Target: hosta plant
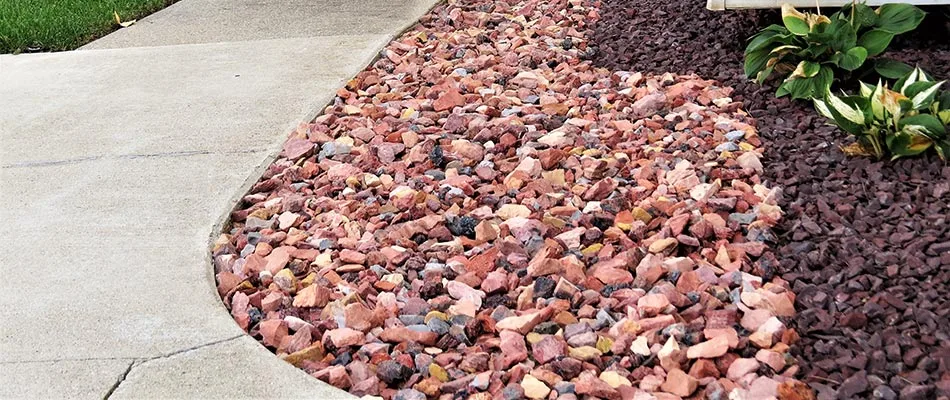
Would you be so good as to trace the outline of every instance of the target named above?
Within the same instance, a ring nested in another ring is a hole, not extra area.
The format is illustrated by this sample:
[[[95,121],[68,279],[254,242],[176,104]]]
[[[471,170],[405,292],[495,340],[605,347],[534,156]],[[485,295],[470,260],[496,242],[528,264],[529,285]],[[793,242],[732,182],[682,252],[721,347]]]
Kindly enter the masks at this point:
[[[856,136],[860,147],[873,156],[880,158],[890,153],[891,159],[919,154],[933,147],[941,159],[946,160],[950,155],[950,136],[947,129],[950,124],[950,91],[940,91],[945,81],[935,82],[918,68],[914,68],[912,72],[898,80],[892,89],[880,82],[875,86],[861,83],[860,95],[840,97],[828,92],[823,100],[814,99],[815,106],[821,114],[833,120],[838,127]]]
[[[884,52],[894,36],[916,29],[926,13],[911,4],[885,4],[875,10],[864,4],[855,3],[847,6],[829,16],[813,13],[800,12],[787,3],[782,6],[782,25],[771,25],[751,38],[745,52],[745,74],[762,84],[774,73],[786,77],[775,92],[778,97],[789,95],[798,99],[821,97],[828,91],[836,78],[840,79],[863,67],[868,59]],[[874,66],[876,71],[883,76],[892,78],[896,75],[909,72],[910,68],[896,62],[883,63]]]

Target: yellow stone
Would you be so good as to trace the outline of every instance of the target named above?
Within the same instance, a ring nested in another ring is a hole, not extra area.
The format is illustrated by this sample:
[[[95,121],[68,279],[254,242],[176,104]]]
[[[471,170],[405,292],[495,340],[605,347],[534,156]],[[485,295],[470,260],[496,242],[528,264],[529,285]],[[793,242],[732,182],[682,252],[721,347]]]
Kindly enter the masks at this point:
[[[299,368],[304,361],[318,361],[324,357],[324,350],[322,342],[316,342],[315,344],[291,354],[283,356],[283,360]]]
[[[679,242],[674,238],[665,238],[657,240],[650,244],[649,249],[650,253],[660,253],[672,247],[675,247]]]
[[[621,375],[615,371],[605,371],[600,374],[599,378],[605,382],[610,386],[615,389],[623,385],[632,386],[632,383],[626,378]]]
[[[535,332],[531,332],[526,335],[526,340],[529,344],[533,345],[539,342],[539,341],[543,339],[542,335]]]
[[[588,156],[594,158],[599,157],[602,153],[602,151],[598,149],[585,149],[582,154],[585,156]]]
[[[559,229],[565,227],[563,226],[566,226],[566,222],[556,217],[545,215],[543,218],[543,222],[547,225],[552,226]]]
[[[256,210],[248,215],[248,217],[252,217],[261,219],[266,220],[270,218],[274,213],[272,209],[266,208],[262,208],[257,210]]]
[[[596,343],[596,349],[603,353],[609,353],[613,343],[613,340],[609,338],[604,336],[600,336]]]
[[[232,292],[249,290],[253,289],[256,290],[256,288],[247,280],[243,280],[236,288],[232,289]]]
[[[424,322],[427,324],[433,319],[437,319],[445,321],[448,320],[448,316],[444,313],[439,311],[431,311],[426,314],[424,318]]]
[[[638,334],[641,332],[642,328],[638,322],[631,320],[627,319],[623,319],[616,328],[621,332],[626,333],[634,334]]]
[[[391,283],[398,287],[403,285],[404,281],[404,276],[401,274],[396,273],[392,274],[388,274],[383,276],[380,280]]]
[[[430,363],[428,368],[430,376],[435,378],[442,382],[446,382],[449,378],[447,372],[444,368],[433,362],[434,363]]]
[[[595,243],[582,250],[582,254],[586,256],[589,256],[595,254],[601,250],[604,246],[600,243]]]
[[[284,291],[291,294],[295,293],[296,291],[297,280],[292,271],[288,268],[284,268],[279,271],[273,278],[275,283]]]
[[[359,115],[361,112],[360,108],[356,106],[352,105],[345,105],[343,110],[346,114],[351,115]]]
[[[311,265],[315,265],[321,268],[325,268],[330,266],[333,264],[331,256],[328,251],[317,256]]]
[[[530,399],[543,399],[547,397],[551,390],[546,384],[529,374],[530,375],[525,375],[521,383],[525,396]]]
[[[631,210],[634,219],[641,221],[648,224],[654,217],[647,211],[640,207],[636,207]]]
[[[602,352],[595,347],[587,346],[583,346],[581,347],[570,347],[568,350],[568,355],[573,358],[583,361],[588,361],[601,356]]]
[[[380,178],[375,175],[367,173],[364,173],[363,178],[363,182],[366,187],[374,187],[378,186],[382,183],[381,182]]]
[[[755,149],[756,148],[752,145],[746,142],[741,142],[739,145],[740,149],[741,149],[744,151],[751,151]]]
[[[311,285],[315,281],[317,276],[315,273],[311,272],[311,273],[302,279],[301,279],[299,283],[301,287],[306,287]]]
[[[403,112],[400,117],[400,119],[409,119],[416,111],[416,110],[412,108],[408,108],[403,111]]]
[[[615,226],[623,231],[629,231],[632,227],[632,222],[635,220],[631,211],[624,210],[618,213],[615,218]]]
[[[337,143],[347,146],[354,146],[355,142],[355,141],[352,137],[344,135],[345,136],[341,136],[334,140]]]

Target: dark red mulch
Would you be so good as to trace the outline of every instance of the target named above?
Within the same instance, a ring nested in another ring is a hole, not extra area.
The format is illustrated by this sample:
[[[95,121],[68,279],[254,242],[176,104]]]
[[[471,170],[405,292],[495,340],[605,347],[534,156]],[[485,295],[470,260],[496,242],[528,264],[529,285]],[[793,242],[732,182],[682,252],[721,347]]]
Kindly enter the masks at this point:
[[[774,87],[759,87],[742,75],[742,52],[746,40],[760,28],[779,21],[777,11],[707,11],[703,0],[670,3],[666,0],[605,0],[593,39],[599,50],[595,63],[612,69],[651,72],[696,73],[737,89],[732,98],[744,101],[746,110],[757,118],[760,134],[767,142],[764,178],[785,188],[785,198],[781,206],[786,212],[778,255],[783,267],[783,277],[793,284],[800,312],[794,322],[804,337],[795,352],[802,365],[803,376],[825,398],[938,398],[950,395],[950,201],[950,168],[934,155],[888,163],[844,156],[838,147],[852,142],[846,134],[826,124],[809,103],[773,98]],[[919,65],[940,79],[950,79],[950,24],[938,9],[927,9],[931,13],[919,29],[895,40],[888,56]]]

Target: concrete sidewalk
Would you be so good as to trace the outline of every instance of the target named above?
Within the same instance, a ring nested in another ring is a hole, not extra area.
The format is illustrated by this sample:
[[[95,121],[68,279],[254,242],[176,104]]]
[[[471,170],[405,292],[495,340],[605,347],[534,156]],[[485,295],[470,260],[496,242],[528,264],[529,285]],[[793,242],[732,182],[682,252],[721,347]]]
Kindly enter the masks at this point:
[[[207,245],[215,227],[272,158],[291,129],[313,117],[331,99],[336,88],[372,60],[380,48],[432,6],[435,0],[413,0],[348,2],[336,0],[185,0],[74,52],[0,57],[0,235],[4,243],[0,264],[0,398],[245,398],[304,397],[325,399],[349,397],[277,359],[237,327],[220,302],[214,287]]]

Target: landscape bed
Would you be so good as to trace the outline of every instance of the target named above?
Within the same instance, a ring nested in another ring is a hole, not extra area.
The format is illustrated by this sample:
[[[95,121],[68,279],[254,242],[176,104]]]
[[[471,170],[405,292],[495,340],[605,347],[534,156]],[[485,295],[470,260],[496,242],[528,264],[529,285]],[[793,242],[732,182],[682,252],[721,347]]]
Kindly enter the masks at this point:
[[[743,75],[743,52],[747,39],[769,24],[780,23],[778,11],[745,11],[709,12],[702,2],[632,1],[605,0],[591,43],[598,49],[595,63],[603,67],[651,72],[696,73],[736,89],[733,95],[754,118],[765,148],[763,181],[784,191],[779,203],[785,214],[777,229],[780,246],[774,252],[781,264],[780,276],[792,285],[799,313],[791,322],[803,339],[792,351],[802,368],[801,375],[824,398],[930,399],[950,396],[950,299],[947,295],[950,283],[950,167],[933,154],[894,161],[845,156],[839,147],[854,141],[815,112],[810,102],[774,98],[775,85],[758,86]],[[940,9],[928,9],[928,16],[917,30],[897,37],[885,56],[920,66],[939,79],[950,79],[950,26]]]
[[[784,322],[795,319],[795,296],[789,283],[779,277],[772,228],[783,216],[776,203],[779,189],[764,183],[761,138],[730,88],[694,75],[652,74],[595,68],[588,59],[598,54],[589,42],[590,27],[604,11],[590,1],[450,1],[437,7],[381,52],[381,58],[345,85],[320,117],[293,133],[277,158],[233,212],[230,226],[213,245],[218,290],[239,325],[288,362],[350,393],[401,399],[446,398],[722,398],[814,398],[812,390],[796,379],[802,367],[788,353],[800,336]]]

